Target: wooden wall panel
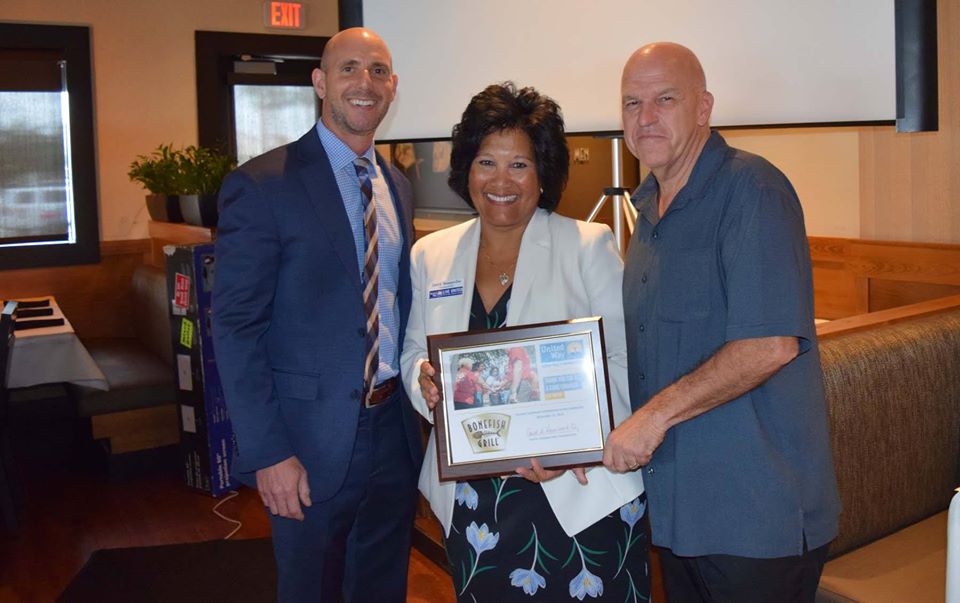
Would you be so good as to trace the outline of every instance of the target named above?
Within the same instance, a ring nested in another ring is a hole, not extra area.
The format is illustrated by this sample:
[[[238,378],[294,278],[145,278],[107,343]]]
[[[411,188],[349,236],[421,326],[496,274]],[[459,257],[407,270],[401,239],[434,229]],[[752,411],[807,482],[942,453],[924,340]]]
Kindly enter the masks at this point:
[[[854,272],[873,278],[922,283],[960,285],[960,246],[954,245],[852,240],[849,249],[848,263]]]
[[[131,317],[128,292],[134,268],[146,262],[150,247],[149,240],[101,241],[101,261],[97,264],[50,268],[0,271],[0,298],[7,299],[52,295],[56,297],[64,313],[80,336],[85,338],[119,336],[132,336]]]
[[[867,306],[864,279],[860,278],[848,271],[842,263],[813,261],[813,269],[815,312],[815,316],[819,318],[833,319],[853,315],[863,312]]]
[[[955,0],[939,0],[937,4],[938,21],[939,103],[939,132],[897,133],[893,126],[861,127],[860,138],[861,237],[868,239],[960,243],[960,115],[960,19],[960,3]]]
[[[909,283],[906,287],[903,281],[895,281],[880,279],[869,279],[869,311],[871,312],[898,307],[947,296],[960,295],[960,286],[928,283]]]
[[[816,317],[836,319],[960,293],[960,245],[911,243],[818,237],[809,237],[813,270]]]
[[[148,225],[150,240],[150,255],[149,262],[164,269],[166,265],[166,257],[162,248],[167,245],[178,245],[213,242],[215,235],[215,229],[179,223],[160,222],[151,220]]]

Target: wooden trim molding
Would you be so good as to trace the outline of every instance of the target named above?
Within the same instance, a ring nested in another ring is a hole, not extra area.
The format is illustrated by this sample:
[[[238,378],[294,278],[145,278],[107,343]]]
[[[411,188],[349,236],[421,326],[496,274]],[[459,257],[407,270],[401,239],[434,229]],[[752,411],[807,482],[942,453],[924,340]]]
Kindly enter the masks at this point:
[[[130,239],[124,240],[101,241],[100,246],[100,252],[101,256],[133,255],[140,254],[146,256],[150,250],[150,243],[148,239]]]
[[[841,334],[853,332],[901,321],[906,319],[929,315],[953,309],[960,307],[960,295],[945,297],[908,305],[835,320],[817,325],[817,335],[820,340]]]
[[[960,293],[960,245],[816,237],[809,237],[815,294],[816,317],[836,319],[915,303]]]

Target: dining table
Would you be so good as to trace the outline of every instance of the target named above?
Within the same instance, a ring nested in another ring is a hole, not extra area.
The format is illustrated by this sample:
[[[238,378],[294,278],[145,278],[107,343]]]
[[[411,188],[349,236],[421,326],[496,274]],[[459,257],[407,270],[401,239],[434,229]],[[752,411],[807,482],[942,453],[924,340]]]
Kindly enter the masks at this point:
[[[19,299],[16,319],[14,323],[14,335],[5,378],[7,389],[22,388],[51,383],[72,383],[107,391],[109,387],[105,376],[75,332],[73,327],[53,296]]]

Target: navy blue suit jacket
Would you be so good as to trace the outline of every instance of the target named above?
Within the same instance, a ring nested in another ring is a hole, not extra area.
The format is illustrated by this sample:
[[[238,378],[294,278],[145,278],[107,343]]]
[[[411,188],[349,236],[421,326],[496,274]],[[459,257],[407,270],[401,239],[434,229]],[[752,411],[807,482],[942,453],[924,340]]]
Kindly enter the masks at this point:
[[[354,241],[337,182],[317,133],[312,127],[301,139],[250,160],[227,177],[221,187],[213,303],[213,332],[218,368],[237,442],[233,471],[241,482],[254,486],[256,471],[295,455],[307,469],[312,497],[315,501],[333,497],[342,485],[351,456],[360,409],[365,345],[365,316]],[[411,300],[409,253],[413,237],[411,189],[407,180],[378,156],[399,215],[404,242],[399,268],[399,342],[403,341]],[[415,468],[423,458],[415,413],[401,388],[404,428]]]

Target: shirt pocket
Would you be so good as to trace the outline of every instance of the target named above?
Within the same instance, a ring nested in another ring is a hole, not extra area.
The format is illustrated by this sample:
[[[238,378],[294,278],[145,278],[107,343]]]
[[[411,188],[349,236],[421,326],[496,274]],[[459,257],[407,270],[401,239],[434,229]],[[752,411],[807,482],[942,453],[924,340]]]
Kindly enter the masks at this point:
[[[673,322],[685,322],[707,318],[711,308],[710,289],[714,281],[712,268],[715,261],[713,250],[708,248],[677,251],[663,256],[661,260],[661,271],[659,276],[658,317]]]
[[[273,373],[274,387],[279,398],[288,398],[300,400],[314,400],[318,398],[320,387],[320,376],[316,374],[309,374],[292,372],[274,369]]]

